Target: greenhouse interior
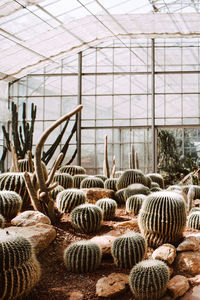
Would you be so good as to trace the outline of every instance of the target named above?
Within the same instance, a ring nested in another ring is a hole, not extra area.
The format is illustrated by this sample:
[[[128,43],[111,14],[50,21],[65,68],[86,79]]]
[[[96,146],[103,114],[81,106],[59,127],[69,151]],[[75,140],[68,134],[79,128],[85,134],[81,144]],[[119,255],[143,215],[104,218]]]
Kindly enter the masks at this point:
[[[123,300],[138,299],[200,299],[200,98],[200,0],[0,0],[0,211],[0,279],[3,283],[0,289],[0,299],[44,300],[63,299],[77,300],[98,299],[119,299]],[[35,234],[33,227],[43,223],[44,227]]]

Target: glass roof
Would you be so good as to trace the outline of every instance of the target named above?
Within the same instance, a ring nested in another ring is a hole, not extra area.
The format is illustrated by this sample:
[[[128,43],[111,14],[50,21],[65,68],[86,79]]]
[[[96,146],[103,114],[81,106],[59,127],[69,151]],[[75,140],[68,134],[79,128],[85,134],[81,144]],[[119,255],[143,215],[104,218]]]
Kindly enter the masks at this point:
[[[11,81],[16,78],[19,78],[36,70],[42,67],[47,66],[53,69],[59,67],[62,59],[75,54],[92,46],[100,45],[102,42],[109,41],[116,39],[122,44],[128,47],[129,39],[141,38],[190,37],[199,37],[200,33],[200,20],[199,16],[200,6],[200,0],[108,0],[32,0],[1,0],[0,5],[0,79]],[[128,37],[128,43],[124,42],[124,37]]]

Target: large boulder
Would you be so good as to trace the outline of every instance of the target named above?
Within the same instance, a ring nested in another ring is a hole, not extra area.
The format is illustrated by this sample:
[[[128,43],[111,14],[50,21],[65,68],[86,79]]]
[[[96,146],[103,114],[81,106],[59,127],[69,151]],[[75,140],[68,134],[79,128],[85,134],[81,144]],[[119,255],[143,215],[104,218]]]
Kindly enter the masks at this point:
[[[31,210],[29,211],[25,211],[21,213],[17,216],[11,220],[11,224],[15,226],[23,226],[21,227],[37,225],[39,223],[47,224],[50,225],[51,223],[50,219],[42,213],[38,211],[35,211]]]
[[[97,201],[98,200],[104,198],[108,198],[115,199],[115,192],[113,190],[101,188],[82,188],[84,189],[80,189],[86,194],[86,200],[87,202],[95,204]]]
[[[98,281],[96,285],[96,293],[99,297],[110,298],[115,297],[120,294],[124,292],[127,289],[129,281],[129,276],[125,274],[121,273],[113,273],[108,276],[109,277],[104,277],[98,280]]]

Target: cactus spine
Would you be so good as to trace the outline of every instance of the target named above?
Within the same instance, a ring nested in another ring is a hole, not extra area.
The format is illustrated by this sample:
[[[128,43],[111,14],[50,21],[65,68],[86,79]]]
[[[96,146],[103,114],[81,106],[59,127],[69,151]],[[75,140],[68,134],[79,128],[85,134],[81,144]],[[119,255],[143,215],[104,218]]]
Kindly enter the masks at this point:
[[[99,230],[101,226],[101,224],[103,217],[103,213],[101,209],[101,208],[96,205],[92,204],[82,204],[73,209],[71,213],[71,218],[72,226],[76,229],[80,230],[81,232],[88,233],[95,232]]]
[[[84,192],[79,189],[69,189],[61,192],[57,195],[56,202],[58,207],[60,211],[64,213],[69,212],[69,213],[77,206],[85,203],[86,199],[86,196]]]
[[[144,185],[146,185],[146,179],[143,173],[139,170],[134,169],[130,169],[125,171],[124,171],[122,175],[119,177],[117,185],[117,189],[119,190],[125,188],[129,185],[135,183],[140,183]]]
[[[65,188],[64,189],[72,188],[73,186],[73,177],[69,174],[66,173],[58,174],[59,173],[55,174],[53,181],[55,182],[59,182],[57,183]]]
[[[60,173],[67,173],[71,175],[72,176],[73,176],[77,174],[86,174],[86,170],[82,167],[80,166],[70,165],[66,165],[62,167],[57,171]]]
[[[199,231],[200,227],[200,211],[197,211],[190,213],[188,217],[188,222],[187,224],[189,228],[198,229]]]
[[[159,260],[150,259],[146,260],[140,262],[131,270],[129,278],[129,282],[130,288],[135,298],[139,300],[153,300],[160,299],[165,293],[169,279],[169,269],[165,263]]]
[[[2,214],[5,218],[10,219],[14,218],[21,209],[22,205],[22,200],[20,196],[15,192],[11,191],[0,191],[0,214]]]
[[[97,187],[100,188],[104,188],[104,183],[102,179],[96,177],[88,176],[88,177],[82,180],[81,183],[80,187],[83,188],[93,188]]]
[[[106,220],[112,219],[115,215],[115,213],[117,208],[117,204],[115,200],[108,198],[101,198],[103,199],[99,199],[96,203],[96,205],[100,207],[102,209],[103,213],[103,219]]]
[[[146,198],[146,196],[142,194],[139,194],[131,196],[127,199],[126,204],[126,211],[129,213],[133,213],[131,214],[136,215],[138,214],[143,202]]]
[[[64,263],[66,267],[69,272],[82,273],[91,272],[97,269],[101,262],[102,257],[102,253],[100,247],[96,244],[89,241],[79,241],[68,246],[64,252]]]
[[[131,233],[125,234],[115,239],[111,247],[111,253],[114,260],[115,265],[120,268],[130,268],[132,267],[143,259],[146,253],[147,249],[147,244],[144,237],[139,233],[133,232],[129,232]]]
[[[104,188],[109,189],[110,189],[116,192],[117,190],[117,186],[118,178],[108,178],[110,179],[106,179],[104,183]]]
[[[176,243],[182,236],[185,227],[186,221],[186,209],[185,202],[182,196],[174,192],[166,191],[156,192],[149,195],[144,201],[140,210],[139,215],[138,221],[141,232],[145,237],[150,247],[157,247],[165,243]]]

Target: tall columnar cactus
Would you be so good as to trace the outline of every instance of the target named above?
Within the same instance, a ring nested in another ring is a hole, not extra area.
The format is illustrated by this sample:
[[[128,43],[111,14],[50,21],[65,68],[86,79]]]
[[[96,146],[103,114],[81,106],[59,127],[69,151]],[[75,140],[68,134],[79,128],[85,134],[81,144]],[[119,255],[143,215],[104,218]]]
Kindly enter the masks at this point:
[[[147,249],[147,244],[145,238],[139,233],[134,232],[130,232],[130,233],[122,235],[114,240],[111,247],[111,253],[114,260],[115,265],[119,267],[120,268],[130,268],[132,267],[143,259],[146,253]]]
[[[188,226],[189,228],[198,229],[199,231],[200,227],[200,211],[195,211],[191,213],[190,213],[188,217],[187,227]]]
[[[97,269],[101,262],[102,257],[102,253],[100,247],[96,244],[89,241],[80,241],[72,244],[67,247],[64,252],[64,263],[66,267],[69,272],[82,273],[91,272]]]
[[[16,173],[18,172],[11,173],[7,172],[9,173],[4,173],[0,175],[0,190],[14,191],[15,192],[21,196],[23,202],[22,203],[22,210],[24,210],[30,207],[31,201],[30,203],[30,198],[28,192],[25,181],[24,173]]]
[[[73,209],[71,213],[71,220],[72,226],[82,232],[87,233],[96,232],[100,229],[102,220],[103,220],[103,213],[101,209],[101,208],[96,205],[92,204],[82,204]]]
[[[3,190],[5,191],[0,191],[0,214],[2,214],[6,219],[10,219],[14,218],[21,209],[22,205],[22,198],[15,192],[11,191],[7,191]]]
[[[5,221],[4,217],[0,214],[0,228],[4,228],[5,222]]]
[[[146,179],[142,171],[134,169],[131,169],[124,171],[122,175],[119,177],[117,185],[117,189],[119,190],[125,188],[129,185],[135,183],[140,183],[144,185],[146,185]]]
[[[88,177],[88,175],[84,174],[76,174],[78,175],[74,175],[73,178],[73,184],[74,188],[80,188],[80,187],[82,180]]]
[[[160,188],[164,189],[164,180],[162,176],[163,175],[161,175],[158,173],[148,173],[150,174],[146,174],[153,180],[151,181],[158,183],[160,187]]]
[[[86,170],[82,167],[80,166],[70,165],[66,165],[64,166],[60,168],[59,168],[58,172],[63,173],[67,173],[71,175],[72,176],[76,175],[77,174],[86,174]]]
[[[79,189],[68,189],[61,192],[57,195],[56,202],[58,207],[61,212],[66,213],[68,212],[69,213],[76,207],[86,202],[86,196],[84,192]]]
[[[139,217],[138,221],[141,232],[145,237],[150,247],[157,247],[165,243],[170,243],[174,244],[181,238],[186,224],[186,207],[185,202],[182,196],[177,193],[168,191],[163,191],[150,194],[144,201],[141,208],[139,213]]]
[[[118,190],[115,194],[115,198],[118,205],[124,205],[126,200],[124,193],[126,189],[125,188],[123,189]]]
[[[17,236],[5,235],[1,237],[0,246],[0,280],[1,284],[0,293],[0,299],[5,300],[11,299],[15,299],[23,295],[27,295],[28,293],[34,286],[38,281],[40,277],[40,266],[34,255],[33,250],[31,244],[27,238]]]
[[[136,215],[138,214],[143,202],[146,198],[146,196],[142,194],[138,194],[136,195],[130,196],[126,201],[126,211],[129,213],[133,213],[131,214]]]
[[[103,199],[99,199],[96,203],[96,205],[100,207],[102,209],[103,213],[103,218],[104,220],[108,220],[112,219],[115,215],[116,210],[117,208],[117,204],[115,200],[108,198],[101,198]]]
[[[64,187],[60,185],[59,185],[54,188],[56,189],[53,189],[53,190],[49,192],[49,194],[54,201],[55,201],[57,196],[60,192],[64,191]]]
[[[131,271],[129,278],[129,282],[130,288],[135,298],[139,300],[155,300],[159,299],[164,295],[166,291],[169,278],[169,268],[165,263],[160,260],[148,259],[150,260],[144,260],[135,265]]]
[[[107,189],[108,189],[112,190],[116,192],[117,190],[117,186],[118,178],[108,178],[110,179],[106,179],[104,183],[104,187]]]
[[[100,188],[104,188],[104,183],[102,179],[96,177],[88,176],[88,177],[82,180],[81,183],[80,188],[93,188],[97,187]]]
[[[73,187],[73,178],[70,174],[64,173],[60,174],[56,173],[54,176],[53,182],[59,182],[57,183],[65,188],[63,189],[68,189]]]
[[[137,183],[133,184],[132,184],[127,187],[124,193],[125,197],[125,199],[126,199],[133,195],[140,194],[149,195],[150,193],[150,191],[148,187],[143,185],[144,184],[140,184]]]

